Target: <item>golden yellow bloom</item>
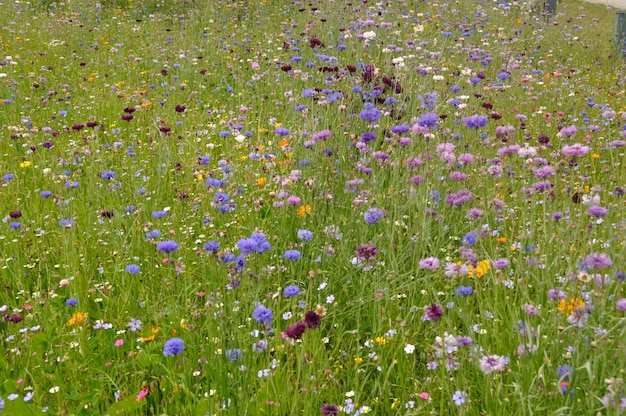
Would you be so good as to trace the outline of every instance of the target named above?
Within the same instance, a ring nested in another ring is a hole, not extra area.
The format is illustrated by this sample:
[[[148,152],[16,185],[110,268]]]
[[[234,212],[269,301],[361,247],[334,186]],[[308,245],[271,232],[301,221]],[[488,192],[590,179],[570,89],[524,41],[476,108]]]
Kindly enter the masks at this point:
[[[375,343],[378,345],[385,345],[387,343],[387,339],[379,336],[375,339]]]
[[[267,178],[263,177],[258,179],[257,180],[257,185],[260,187],[266,186],[265,185],[267,181]]]
[[[475,267],[471,265],[468,265],[469,272],[468,275],[470,277],[475,277],[479,278],[483,276],[486,272],[490,270],[491,266],[490,261],[486,260],[481,260]]]
[[[28,161],[25,161],[19,164],[20,168],[26,168],[32,165],[32,162]]]
[[[571,298],[568,300],[563,300],[565,299],[560,300],[557,309],[565,315],[568,316],[574,311],[581,307],[585,306],[585,302],[581,299],[577,298]]]
[[[355,359],[354,359],[356,364],[359,365],[363,363],[363,359],[360,357],[355,357]]]
[[[71,326],[77,324],[82,324],[86,321],[88,317],[88,313],[86,312],[76,312],[70,319],[66,325]]]

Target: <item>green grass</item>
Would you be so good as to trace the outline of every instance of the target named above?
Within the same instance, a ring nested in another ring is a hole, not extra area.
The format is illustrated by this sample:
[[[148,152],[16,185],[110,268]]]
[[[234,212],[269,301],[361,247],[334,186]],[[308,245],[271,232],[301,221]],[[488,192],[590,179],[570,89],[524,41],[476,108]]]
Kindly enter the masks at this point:
[[[615,10],[580,2],[561,1],[555,16],[530,15],[519,3],[506,7],[495,2],[360,2],[196,1],[1,2],[0,135],[0,261],[0,338],[6,350],[0,365],[0,414],[108,415],[303,414],[349,414],[414,415],[423,414],[618,415],[624,394],[624,215],[623,126],[624,62],[611,39]],[[308,313],[322,317],[319,326],[294,335],[294,325]],[[249,237],[263,234],[269,246],[244,256]],[[593,252],[610,256],[612,265],[596,269],[584,261]],[[436,128],[418,129],[417,120],[429,111],[438,115]],[[369,101],[382,113],[374,124],[359,116]],[[564,155],[563,147],[576,143],[590,148],[581,158]],[[260,304],[272,311],[271,325],[257,321],[253,314]],[[167,340],[182,338],[185,351],[167,356]],[[485,127],[468,128],[466,116],[487,116]],[[481,362],[490,355],[501,365],[490,373]],[[365,221],[371,208],[384,210],[378,221]],[[179,246],[171,254],[158,249],[169,239]],[[432,256],[440,264],[432,271],[419,264]],[[589,215],[591,205],[608,209],[606,216]],[[438,94],[432,109],[422,102],[433,91]],[[301,292],[289,298],[282,291],[294,284]],[[444,316],[423,319],[438,304]],[[464,203],[451,200],[466,191],[473,196]],[[286,250],[299,250],[299,260],[285,258]],[[573,125],[578,131],[571,137],[558,132]],[[214,253],[204,249],[209,240],[220,244]],[[375,140],[365,143],[360,137],[375,132]],[[310,230],[313,238],[305,241],[300,230]],[[393,133],[404,123],[409,131]],[[376,39],[361,39],[370,30]]]

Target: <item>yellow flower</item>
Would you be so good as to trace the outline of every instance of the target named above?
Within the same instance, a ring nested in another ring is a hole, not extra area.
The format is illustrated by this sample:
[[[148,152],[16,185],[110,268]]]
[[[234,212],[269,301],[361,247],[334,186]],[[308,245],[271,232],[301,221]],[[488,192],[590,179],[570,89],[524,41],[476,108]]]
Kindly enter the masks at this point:
[[[77,324],[82,324],[86,321],[88,317],[88,313],[86,312],[76,312],[70,319],[66,325],[71,326]]]
[[[32,162],[30,161],[25,161],[19,164],[20,168],[26,168],[32,165]]]
[[[577,298],[571,298],[568,300],[563,299],[559,301],[557,309],[565,315],[568,316],[573,312],[579,308],[585,306],[585,302],[581,299]]]
[[[385,345],[387,343],[387,339],[379,336],[375,339],[375,343],[378,345]]]
[[[475,277],[479,278],[483,276],[486,272],[490,270],[491,266],[490,262],[487,260],[481,260],[475,267],[471,265],[468,265],[469,272],[468,275],[470,277]]]
[[[356,364],[359,365],[363,363],[363,359],[360,357],[355,357],[355,359],[354,359]]]

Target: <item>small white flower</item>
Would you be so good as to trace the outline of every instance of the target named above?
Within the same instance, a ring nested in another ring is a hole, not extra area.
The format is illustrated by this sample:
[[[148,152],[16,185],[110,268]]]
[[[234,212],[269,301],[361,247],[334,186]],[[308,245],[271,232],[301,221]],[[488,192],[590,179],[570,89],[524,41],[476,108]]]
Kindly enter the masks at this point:
[[[49,393],[54,394],[58,392],[59,392],[60,389],[59,386],[55,386],[49,389]]]
[[[413,354],[415,350],[415,346],[411,344],[407,344],[404,349],[405,353],[408,354]]]

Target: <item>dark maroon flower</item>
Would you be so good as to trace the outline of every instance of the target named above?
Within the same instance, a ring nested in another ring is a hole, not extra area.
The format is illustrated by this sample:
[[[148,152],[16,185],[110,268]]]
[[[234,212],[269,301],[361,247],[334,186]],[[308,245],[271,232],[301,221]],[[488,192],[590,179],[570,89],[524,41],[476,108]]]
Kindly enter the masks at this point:
[[[282,71],[287,72],[291,71],[292,70],[292,66],[290,65],[284,65],[280,67]]]
[[[121,120],[128,121],[132,120],[135,117],[131,114],[125,114],[120,117]]]
[[[318,46],[324,47],[324,46],[323,42],[319,39],[315,37],[314,37],[309,40],[310,47],[314,48]]]
[[[176,104],[175,111],[180,113],[185,112],[186,108],[184,105],[179,105],[181,104],[177,105]]]
[[[308,311],[305,315],[304,321],[306,325],[309,329],[316,329],[321,323],[321,316],[316,313],[316,312],[312,311]]]
[[[14,314],[10,315],[9,314],[5,314],[3,317],[3,321],[6,322],[18,323],[22,321],[23,319],[23,317],[22,316],[18,314]]]
[[[543,134],[540,134],[538,138],[538,142],[541,144],[545,144],[549,143],[550,139],[547,135]]]
[[[83,124],[75,124],[73,125],[72,126],[72,130],[77,131],[83,130],[84,126]]]
[[[163,133],[168,134],[171,132],[171,128],[167,127],[168,126],[164,126],[159,128],[159,131]]]
[[[9,217],[12,218],[20,218],[22,215],[21,211],[12,211],[9,213]]]
[[[298,321],[293,325],[286,328],[285,332],[287,337],[293,339],[301,339],[306,329],[306,326],[304,322],[300,321]]]
[[[356,72],[356,66],[352,65],[347,65],[346,69],[347,67],[348,72],[352,73]]]
[[[136,111],[136,108],[134,107],[127,107],[122,110],[126,113],[132,113]]]
[[[487,109],[491,109],[493,108],[493,104],[489,102],[483,102],[482,105],[483,108]]]
[[[100,215],[103,218],[113,218],[115,214],[114,213],[113,211],[103,210],[101,210]]]
[[[422,317],[422,320],[427,321],[431,321],[436,322],[444,315],[444,311],[441,305],[437,303],[433,303],[425,309],[424,314]]]
[[[94,127],[98,126],[99,123],[94,121],[91,121],[86,123],[86,126],[90,128],[94,128]]]
[[[334,416],[338,415],[339,411],[338,405],[326,403],[322,405],[321,412],[323,416]]]

